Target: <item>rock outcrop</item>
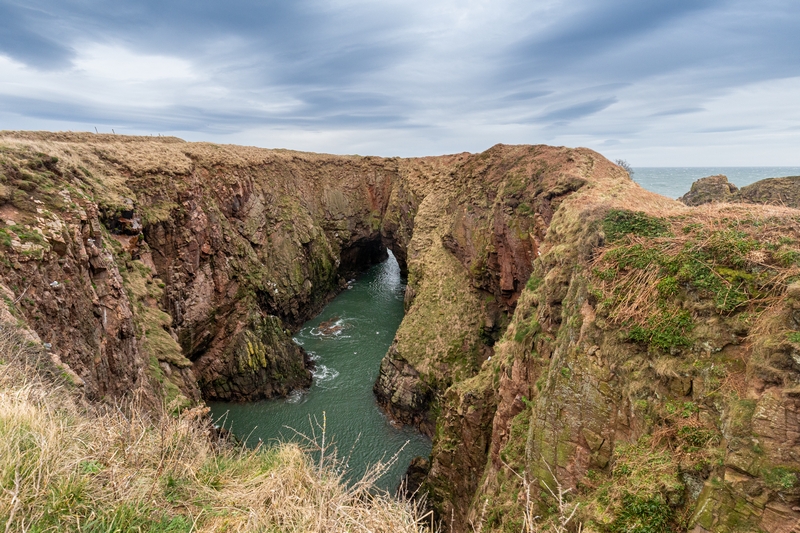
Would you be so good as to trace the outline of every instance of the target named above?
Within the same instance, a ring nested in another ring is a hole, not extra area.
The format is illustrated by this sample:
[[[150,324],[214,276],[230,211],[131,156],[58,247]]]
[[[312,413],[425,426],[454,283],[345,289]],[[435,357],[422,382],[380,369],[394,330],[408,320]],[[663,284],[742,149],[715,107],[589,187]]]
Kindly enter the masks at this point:
[[[714,175],[697,180],[691,185],[691,190],[678,200],[689,206],[696,206],[708,203],[717,202],[731,202],[736,196],[738,189],[734,184],[729,183],[727,177],[723,175]]]
[[[85,381],[91,398],[117,397],[141,388],[156,402],[159,395],[185,403],[200,398],[246,400],[287,394],[291,389],[310,385],[306,354],[291,341],[291,331],[320,309],[354,272],[386,257],[381,223],[392,202],[391,241],[403,241],[414,207],[406,192],[393,190],[400,171],[398,161],[356,157],[339,157],[187,143],[171,138],[136,138],[81,134],[3,133],[3,262],[0,273],[14,295],[16,309]]]
[[[727,177],[723,175],[718,175],[699,179],[693,183],[689,192],[678,200],[690,206],[695,206],[714,202],[766,204],[800,208],[800,176],[793,176],[764,179],[738,189],[734,184],[729,183]]]
[[[741,188],[738,197],[734,200],[755,204],[766,204],[777,205],[796,208],[800,208],[800,176],[793,176],[789,177],[770,178],[762,180]]]
[[[483,153],[412,159],[342,157],[184,142],[177,139],[9,132],[0,134],[0,316],[27,324],[92,400],[112,399],[131,394],[178,409],[200,398],[246,400],[281,395],[310,383],[305,355],[291,340],[292,331],[337,292],[350,273],[381,259],[390,247],[407,275],[406,314],[373,389],[389,416],[433,436],[431,461],[417,461],[412,478],[450,531],[517,531],[536,516],[540,527],[561,518],[551,492],[570,489],[565,511],[587,531],[789,531],[800,521],[800,403],[800,232],[796,177],[768,180],[738,190],[722,176],[707,178],[683,199],[694,208],[643,190],[623,170],[589,149],[498,145]]]

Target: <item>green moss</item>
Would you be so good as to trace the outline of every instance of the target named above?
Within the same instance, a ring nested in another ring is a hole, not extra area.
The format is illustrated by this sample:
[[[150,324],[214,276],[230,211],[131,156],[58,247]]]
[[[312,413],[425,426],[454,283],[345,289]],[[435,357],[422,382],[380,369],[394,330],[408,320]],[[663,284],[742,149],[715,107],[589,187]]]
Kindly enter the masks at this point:
[[[669,533],[673,531],[672,527],[675,521],[674,510],[666,503],[662,497],[642,498],[628,494],[623,497],[623,504],[619,513],[609,529],[609,533]]]
[[[733,434],[743,436],[749,433],[757,404],[756,400],[745,399],[731,402],[730,411],[730,427]]]
[[[532,336],[535,335],[541,331],[541,327],[535,317],[528,322],[524,322],[518,325],[514,337],[514,342],[522,343]]]
[[[606,253],[604,263],[593,270],[593,275],[614,288],[616,298],[623,298],[625,293],[640,290],[638,270],[655,270],[659,276],[655,281],[658,295],[657,302],[659,308],[674,306],[685,298],[685,292],[694,291],[704,298],[712,298],[718,312],[729,313],[771,294],[774,289],[775,277],[772,271],[765,271],[748,260],[749,254],[761,248],[761,244],[754,237],[735,228],[709,231],[698,225],[698,230],[693,225],[689,240],[673,241],[664,240],[615,245]],[[648,325],[638,321],[640,328],[651,329]],[[644,331],[636,331],[633,335],[641,337]],[[657,316],[650,316],[649,321],[658,320]]]
[[[669,228],[665,220],[659,218],[651,217],[642,212],[638,212],[623,210],[611,210],[604,218],[602,224],[605,235],[608,242],[614,242],[619,240],[628,235],[634,235],[646,237],[656,237],[669,235]]]
[[[781,466],[762,470],[762,476],[767,486],[775,490],[789,490],[795,487],[798,481],[797,472],[793,469]]]
[[[165,201],[160,203],[144,206],[141,209],[142,222],[146,225],[150,225],[171,220],[173,211],[182,207],[178,204],[170,201]]]
[[[634,325],[627,335],[628,340],[648,344],[666,350],[677,347],[690,347],[693,341],[688,337],[694,327],[694,323],[688,311],[682,310],[671,311],[664,311],[649,318],[645,326]]]
[[[533,273],[526,283],[526,290],[533,291],[537,290],[543,281],[543,279],[539,277],[534,274]]]
[[[793,343],[798,344],[800,344],[800,332],[789,332],[787,335],[788,340]]]
[[[500,457],[509,465],[513,468],[524,467],[525,457],[525,449],[530,425],[531,411],[529,407],[516,415],[512,420],[510,426],[510,437],[507,443],[500,452]]]

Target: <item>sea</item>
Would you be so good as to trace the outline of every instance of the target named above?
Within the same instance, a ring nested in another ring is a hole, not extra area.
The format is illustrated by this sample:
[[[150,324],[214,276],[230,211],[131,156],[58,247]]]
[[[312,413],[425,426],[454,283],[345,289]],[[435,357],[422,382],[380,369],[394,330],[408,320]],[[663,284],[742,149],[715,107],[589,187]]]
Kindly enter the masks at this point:
[[[632,178],[644,188],[662,195],[672,198],[678,198],[689,191],[693,182],[704,177],[721,174],[727,176],[728,180],[739,188],[766,178],[793,176],[800,176],[800,167],[634,167]]]

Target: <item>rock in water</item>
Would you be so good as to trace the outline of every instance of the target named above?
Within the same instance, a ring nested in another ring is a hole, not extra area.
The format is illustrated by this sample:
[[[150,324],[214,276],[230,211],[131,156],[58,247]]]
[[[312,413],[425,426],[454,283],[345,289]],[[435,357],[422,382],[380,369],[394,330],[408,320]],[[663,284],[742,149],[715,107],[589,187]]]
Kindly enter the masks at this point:
[[[715,202],[730,202],[738,190],[736,186],[728,182],[728,178],[724,175],[714,175],[697,180],[693,183],[689,192],[679,199],[683,203],[690,206],[695,206]]]

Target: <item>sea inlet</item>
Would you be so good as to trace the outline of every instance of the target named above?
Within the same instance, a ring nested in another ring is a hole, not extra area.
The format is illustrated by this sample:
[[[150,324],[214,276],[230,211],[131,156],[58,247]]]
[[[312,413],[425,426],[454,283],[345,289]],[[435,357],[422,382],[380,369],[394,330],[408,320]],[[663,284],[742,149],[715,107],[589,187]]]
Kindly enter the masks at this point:
[[[303,325],[293,339],[309,353],[315,364],[314,379],[309,391],[296,391],[289,398],[249,403],[214,402],[210,404],[214,419],[252,447],[262,441],[267,445],[279,441],[302,442],[315,433],[319,444],[320,427],[324,422],[326,442],[333,442],[339,460],[346,464],[349,480],[358,480],[369,467],[380,461],[386,462],[397,454],[396,462],[377,483],[379,488],[394,491],[413,457],[430,455],[431,440],[412,428],[393,425],[377,406],[372,390],[382,357],[386,354],[404,314],[403,299],[405,287],[396,258],[390,252],[387,260],[371,268],[349,284],[347,289],[330,302],[319,315]]]

